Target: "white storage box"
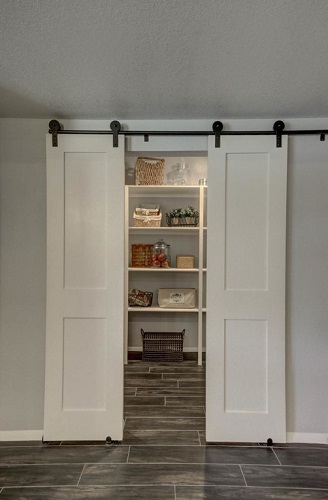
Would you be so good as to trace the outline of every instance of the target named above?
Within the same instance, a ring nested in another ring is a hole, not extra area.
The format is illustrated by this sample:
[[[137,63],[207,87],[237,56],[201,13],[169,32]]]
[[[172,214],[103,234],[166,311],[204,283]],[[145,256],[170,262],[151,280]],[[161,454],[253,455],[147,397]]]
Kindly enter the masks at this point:
[[[158,290],[158,303],[159,307],[168,308],[187,309],[191,309],[196,307],[196,290],[193,288],[162,288]]]

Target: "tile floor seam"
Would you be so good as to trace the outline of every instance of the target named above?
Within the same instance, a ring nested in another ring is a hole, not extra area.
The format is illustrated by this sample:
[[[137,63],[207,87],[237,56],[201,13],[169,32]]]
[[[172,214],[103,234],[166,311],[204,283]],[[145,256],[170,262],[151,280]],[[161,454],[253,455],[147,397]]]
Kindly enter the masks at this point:
[[[79,478],[76,486],[79,486],[79,484],[81,480],[82,476],[86,466],[86,464],[84,464]]]
[[[249,465],[255,467],[259,464],[254,463],[246,464],[241,464],[237,462],[220,462],[208,461],[210,462],[202,461],[186,462],[176,461],[178,462],[171,461],[167,461],[159,462],[161,461],[152,462],[148,461],[146,462],[130,462],[127,464],[126,462],[114,463],[88,463],[85,465],[136,465],[140,466],[151,465],[179,465],[183,466],[198,465],[198,466],[205,465],[225,467],[229,467],[231,466],[240,468],[244,465]],[[190,445],[198,448],[200,445]],[[141,446],[147,446],[146,444]],[[135,445],[130,445],[133,446]]]
[[[279,464],[282,465],[280,460],[279,459],[279,458],[276,453],[274,449],[272,448],[271,448]]]
[[[259,485],[249,485],[248,484],[247,489],[252,489],[256,490],[257,489],[262,489],[273,490],[277,489],[282,490],[280,489],[293,490],[302,490],[314,492],[313,491],[317,492],[320,491],[328,492],[328,488],[309,487],[295,486],[275,486],[269,485],[271,486]],[[326,500],[324,499],[319,499],[322,500]]]
[[[195,445],[195,444],[172,445],[168,444],[160,444],[162,445],[154,444],[155,445],[149,444],[132,444],[131,447],[159,447],[157,446],[164,447],[169,447],[171,448],[172,446],[185,447],[194,447],[198,448],[199,446],[199,444]],[[204,445],[200,445],[203,446],[205,448],[206,446]],[[194,432],[193,430],[192,432]]]
[[[239,485],[233,485],[226,483],[210,484],[212,483],[184,483],[180,484],[176,483],[164,483],[148,482],[146,483],[106,483],[100,484],[88,483],[79,485],[79,487],[94,487],[101,488],[106,487],[110,488],[125,487],[147,487],[151,486],[160,488],[161,487],[172,487],[176,486],[181,487],[212,487],[234,487],[245,488],[245,486]],[[73,485],[59,485],[58,488],[71,487],[78,487]],[[307,489],[314,490],[311,488],[305,488],[293,487],[288,489]],[[49,486],[41,486],[45,488],[48,487],[54,488],[58,486],[54,485],[51,485]],[[8,486],[7,488],[17,488],[17,486]],[[280,488],[278,487],[260,487],[263,488]],[[34,487],[33,485],[29,487]],[[326,489],[322,491],[327,491]]]
[[[49,484],[50,485],[13,485],[5,486],[4,485],[3,490],[17,489],[23,489],[25,490],[35,488],[39,489],[52,488],[74,488],[74,489],[82,486],[91,486],[89,485],[83,485],[65,484],[61,484],[57,485],[53,484]],[[100,486],[102,485],[97,485]]]
[[[129,447],[126,461],[127,465],[129,462],[130,453],[131,449],[131,445],[129,445]]]
[[[112,465],[110,464],[116,465],[125,464],[127,461],[120,461],[114,462],[116,461],[106,462],[90,462],[83,461],[79,462],[47,462],[19,463],[21,462],[15,463],[10,463],[6,464],[1,462],[0,467],[8,468],[23,467],[38,467],[43,466],[47,467],[58,466],[69,466],[78,465],[82,466],[89,465]]]
[[[242,475],[243,479],[245,483],[246,488],[248,486],[247,483],[245,476],[243,472],[241,464],[239,464],[240,471]]]
[[[50,488],[57,488],[78,487],[74,485],[27,485],[25,486],[15,485],[13,486],[7,486],[3,487],[3,490],[18,489],[23,488],[27,490],[33,488],[39,489]]]
[[[265,464],[240,464],[243,466],[253,466],[260,467],[287,468],[295,468],[314,469],[327,469],[328,471],[328,464],[327,466],[315,465],[302,465],[296,464],[298,465],[288,464],[269,464],[271,465]]]

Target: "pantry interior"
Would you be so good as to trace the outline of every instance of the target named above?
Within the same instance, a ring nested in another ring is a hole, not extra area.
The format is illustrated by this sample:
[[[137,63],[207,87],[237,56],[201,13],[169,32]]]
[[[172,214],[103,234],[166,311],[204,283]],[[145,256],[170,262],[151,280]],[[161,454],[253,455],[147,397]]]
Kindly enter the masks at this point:
[[[138,155],[131,153],[126,155],[125,222],[125,300],[128,304],[128,292],[135,289],[149,292],[153,295],[151,307],[135,307],[131,305],[125,308],[125,361],[141,358],[143,346],[142,330],[148,332],[184,332],[183,339],[184,359],[194,359],[200,366],[205,358],[206,334],[206,260],[207,213],[206,209],[207,195],[207,157],[201,152],[188,156],[184,153],[175,152],[160,155],[156,152],[143,152]],[[158,241],[163,241],[170,251],[170,262],[168,267],[155,267],[150,260],[138,262],[132,253],[149,251]],[[154,168],[163,171],[163,177],[154,182],[164,182],[156,185],[135,184],[135,166],[139,156],[149,162],[153,161]],[[181,304],[166,303],[163,308],[158,305],[158,289],[170,291],[179,290],[187,290],[195,292],[195,303],[192,307]],[[169,213],[175,210],[188,208],[195,209],[198,215],[196,220],[176,219],[174,225],[170,222]],[[134,217],[141,207],[159,206],[160,215],[157,220],[146,215],[143,219]],[[174,178],[174,174],[182,169],[187,170],[189,175]],[[148,158],[164,159],[164,168],[156,167],[156,161]],[[165,355],[158,346],[158,361],[165,359]],[[174,361],[174,352],[166,358]]]

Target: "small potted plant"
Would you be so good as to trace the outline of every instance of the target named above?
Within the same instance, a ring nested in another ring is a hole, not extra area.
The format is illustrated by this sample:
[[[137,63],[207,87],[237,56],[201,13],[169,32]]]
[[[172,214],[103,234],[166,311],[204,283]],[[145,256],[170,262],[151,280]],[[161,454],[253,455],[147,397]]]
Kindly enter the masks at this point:
[[[186,225],[188,225],[197,226],[199,221],[199,213],[195,208],[191,206],[187,206],[184,210],[183,217],[184,215]]]
[[[167,213],[166,212],[166,217],[168,226],[176,226],[180,225],[182,214],[182,208],[175,208],[177,209],[173,209]]]

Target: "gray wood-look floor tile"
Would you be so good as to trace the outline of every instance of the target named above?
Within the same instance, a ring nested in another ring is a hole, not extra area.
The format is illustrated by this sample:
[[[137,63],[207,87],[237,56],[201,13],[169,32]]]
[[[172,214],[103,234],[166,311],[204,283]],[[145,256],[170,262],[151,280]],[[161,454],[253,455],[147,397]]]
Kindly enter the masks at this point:
[[[42,445],[42,441],[0,441],[0,448],[5,447],[41,447]]]
[[[189,360],[184,359],[183,362],[178,361],[174,362],[160,361],[162,362],[156,361],[157,362],[144,361],[138,360],[129,362],[127,366],[139,365],[140,366],[146,366],[150,368],[157,367],[155,368],[161,367],[165,369],[169,368],[173,368],[175,367],[184,369],[190,367],[198,367],[197,361]],[[205,363],[203,367],[204,369],[205,367]]]
[[[197,407],[193,408],[189,407],[180,407],[180,408],[164,406],[130,406],[125,408],[124,412],[126,417],[166,417],[203,417],[205,413],[204,407]]]
[[[126,364],[124,371],[125,375],[132,373],[150,373],[150,367],[141,365],[142,364],[134,365],[128,364],[127,366]]]
[[[322,467],[306,467],[284,466],[276,466],[278,467],[242,465],[241,467],[248,486],[273,487],[308,488],[317,488],[328,489],[328,468]]]
[[[135,387],[125,387],[124,392],[124,396],[136,396],[137,390],[137,388]]]
[[[125,430],[146,430],[159,429],[165,432],[168,430],[205,430],[205,418],[186,418],[180,417],[162,418],[134,418],[128,417],[125,426]]]
[[[144,485],[150,484],[167,485],[201,485],[205,484],[210,485],[244,485],[244,481],[239,467],[232,465],[193,464],[189,465],[175,464],[162,464],[150,465],[146,468],[141,464],[128,464],[124,465],[86,465],[84,469],[80,482],[81,485]]]
[[[28,486],[55,485],[77,485],[81,473],[83,469],[83,465],[79,464],[64,464],[62,465],[32,465],[24,466],[20,465],[16,466],[0,466],[0,487],[17,486]]]
[[[278,458],[282,465],[289,465],[312,466],[319,466],[328,467],[328,445],[325,449],[321,448],[278,448],[274,447],[274,450]]]
[[[125,428],[122,446],[109,446],[102,442],[52,442],[44,446],[40,441],[26,442],[0,442],[0,500],[51,500],[74,500],[91,498],[101,500],[138,500],[183,500],[208,499],[287,500],[328,499],[328,446],[276,445],[272,448],[260,447],[253,443],[248,446],[241,443],[230,446],[215,445],[205,446],[205,370],[193,361],[180,363],[146,363],[138,361],[125,366]]]
[[[175,496],[174,487],[170,486],[127,486],[126,487],[96,486],[59,487],[49,488],[45,487],[41,488],[18,488],[4,489],[0,496],[0,500],[84,500],[88,499],[101,500],[175,500]]]
[[[204,431],[199,431],[199,437],[201,445],[204,446],[206,445],[206,432]],[[204,407],[204,411],[205,413],[205,409]]]
[[[192,487],[176,486],[176,500],[244,500],[323,500],[328,499],[328,491],[291,489],[271,488],[234,487],[214,486],[209,487],[205,486],[199,487],[198,486]]]
[[[166,395],[179,396],[187,395],[191,396],[195,395],[200,396],[205,396],[205,389],[202,387],[191,388],[187,387],[183,388],[173,387],[171,388],[137,388],[136,396],[162,396]]]
[[[63,441],[57,444],[57,445],[60,444],[60,446],[103,446],[106,444],[105,440],[91,441],[76,441],[72,440],[70,441]],[[49,446],[51,446],[55,444],[52,442],[49,443]]]
[[[2,448],[0,451],[0,465],[25,464],[49,464],[54,463],[58,464],[83,463],[122,463],[126,462],[129,450],[127,446],[46,446],[40,447]]]
[[[131,431],[126,430],[124,434],[123,444],[130,445],[163,445],[167,446],[174,445],[200,445],[198,431],[168,431],[164,432],[160,430],[140,431],[137,430]]]
[[[185,397],[187,396],[179,397],[175,397],[170,396],[166,397],[166,405],[169,406],[173,406],[177,407],[184,406],[204,406],[205,404],[205,397]]]
[[[298,448],[307,449],[316,448],[327,449],[328,445],[327,444],[313,443],[276,443],[275,442],[274,447],[279,448]]]
[[[202,373],[191,372],[189,373],[185,373],[181,372],[183,373],[163,373],[163,379],[173,379],[195,381],[204,381],[205,383],[205,375]]]
[[[139,406],[163,406],[165,402],[164,397],[148,396],[150,397],[137,397],[127,396],[124,401],[125,407],[138,405]]]
[[[199,387],[204,388],[205,386],[205,381],[183,380],[180,379],[178,382],[178,387],[182,388],[184,387],[197,388]]]
[[[156,446],[152,447],[142,446],[131,446],[128,463],[189,463],[244,464],[259,464],[278,465],[278,462],[273,452],[270,448],[250,448],[211,446]]]
[[[156,366],[150,367],[150,373],[170,373],[179,374],[200,373],[204,375],[206,370],[202,367],[196,365],[194,366],[188,366],[180,365],[178,366]]]
[[[154,379],[142,378],[141,379],[135,378],[128,378],[130,379],[125,379],[125,387],[178,387],[178,384],[176,379],[172,380]]]
[[[162,377],[161,373],[149,373],[131,372],[133,373],[126,372],[124,376],[125,380],[133,379],[134,380],[142,379],[153,380],[157,380],[157,381],[162,379]]]

